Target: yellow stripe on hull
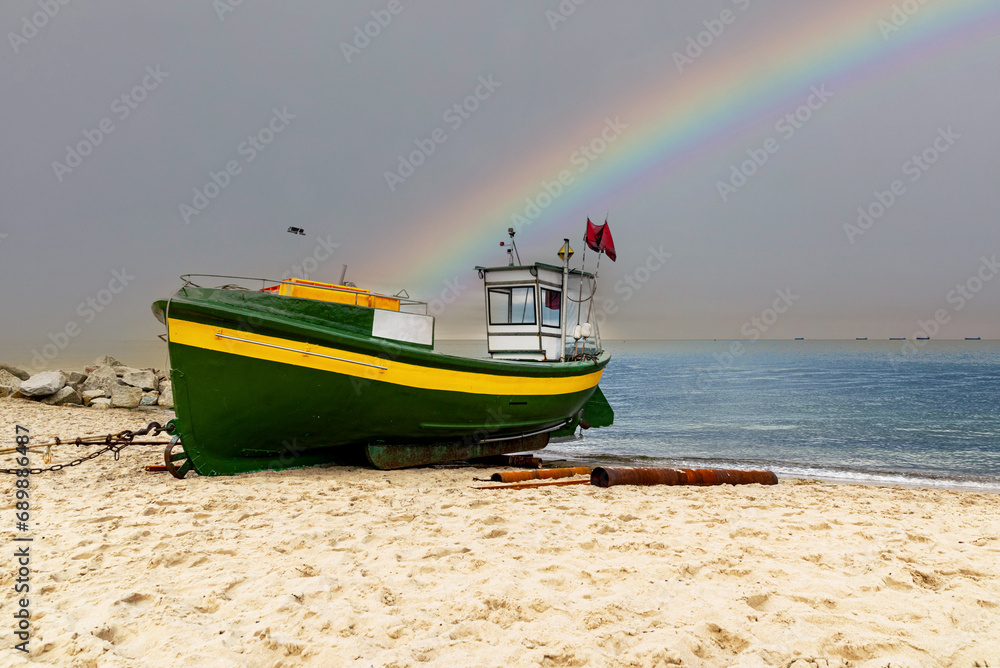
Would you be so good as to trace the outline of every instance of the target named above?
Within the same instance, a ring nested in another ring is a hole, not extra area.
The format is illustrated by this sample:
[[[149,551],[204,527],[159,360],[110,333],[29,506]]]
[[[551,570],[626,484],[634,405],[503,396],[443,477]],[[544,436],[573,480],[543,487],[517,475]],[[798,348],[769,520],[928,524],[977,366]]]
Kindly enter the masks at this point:
[[[541,378],[521,376],[504,376],[435,368],[399,362],[389,359],[232,329],[218,327],[170,318],[168,328],[170,342],[236,355],[308,368],[414,388],[491,395],[558,395],[575,393],[595,387],[601,378],[604,369],[588,374],[575,376]]]

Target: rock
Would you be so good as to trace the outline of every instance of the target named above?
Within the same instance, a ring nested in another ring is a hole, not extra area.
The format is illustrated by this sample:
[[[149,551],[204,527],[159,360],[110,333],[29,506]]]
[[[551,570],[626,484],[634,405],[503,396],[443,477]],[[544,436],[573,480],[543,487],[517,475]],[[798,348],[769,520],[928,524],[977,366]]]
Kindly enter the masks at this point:
[[[156,377],[160,381],[169,380],[170,376],[169,371],[159,370],[155,370]]]
[[[107,396],[103,389],[97,389],[95,390],[88,390],[81,393],[83,404],[89,406],[93,400],[99,398]]]
[[[39,373],[22,382],[19,390],[23,396],[48,396],[56,393],[66,385],[66,377],[59,371],[49,371]]]
[[[52,395],[42,400],[43,404],[53,405],[82,404],[82,399],[75,389],[69,386],[64,387]]]
[[[132,373],[136,373],[147,372],[154,373],[155,370],[150,368],[142,369],[130,367],[122,365],[123,366],[118,366],[112,367],[114,370],[117,376],[122,377],[127,374]]]
[[[67,378],[67,385],[72,387],[79,392],[81,389],[88,376],[87,374],[75,371],[68,372],[64,371],[62,372]]]
[[[173,408],[174,406],[172,391],[172,383],[168,380],[161,383],[159,396],[157,404],[162,407],[169,408]]]
[[[105,366],[110,366],[115,367],[120,366],[124,366],[123,363],[114,358],[110,356],[105,355],[95,360],[94,364],[96,367]]]
[[[15,388],[11,387],[12,386],[0,384],[0,398],[9,397],[16,392]]]
[[[91,401],[91,407],[97,409],[106,409],[110,408],[111,400],[110,398],[96,398]]]
[[[22,380],[21,378],[4,369],[0,369],[0,385],[8,386],[16,390],[20,387]]]
[[[142,396],[142,392],[141,388],[124,385],[116,385],[111,388],[111,408],[134,408],[139,406]]]
[[[118,378],[113,368],[109,366],[103,366],[96,369],[90,373],[80,389],[83,391],[103,389],[109,397],[112,387],[119,384]]]
[[[30,374],[22,369],[13,365],[1,362],[0,363],[0,370],[4,371],[16,377],[20,380],[26,380],[30,378]]]
[[[157,381],[155,375],[151,371],[145,370],[132,370],[122,375],[121,380],[127,385],[140,388],[144,391],[156,390],[157,386]]]
[[[155,391],[147,391],[142,393],[142,396],[140,401],[140,405],[145,406],[149,406],[156,405],[159,397],[159,392]]]

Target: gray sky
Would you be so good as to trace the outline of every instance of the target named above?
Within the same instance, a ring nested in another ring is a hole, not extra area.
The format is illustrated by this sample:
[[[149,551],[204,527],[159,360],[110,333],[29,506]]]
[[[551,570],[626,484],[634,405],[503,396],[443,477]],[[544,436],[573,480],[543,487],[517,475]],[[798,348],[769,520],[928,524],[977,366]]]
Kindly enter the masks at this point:
[[[625,174],[624,186],[600,189],[610,175],[566,186],[573,206],[551,208],[518,237],[522,259],[553,261],[562,236],[580,239],[587,213],[599,221],[610,210],[619,262],[602,262],[602,296],[612,300],[604,336],[644,338],[836,338],[910,336],[942,310],[939,338],[1000,338],[1000,280],[975,282],[997,270],[980,266],[999,252],[997,179],[1000,37],[960,27],[970,14],[943,8],[986,4],[932,0],[885,39],[915,42],[902,58],[872,52],[852,75],[818,67],[783,85],[774,75],[799,57],[768,58],[767,50],[817,24],[834,3],[782,1],[562,2],[562,18],[558,1],[267,3],[258,0],[103,3],[7,0],[0,9],[2,104],[0,228],[4,346],[38,347],[72,324],[73,344],[153,337],[161,330],[148,305],[177,289],[179,273],[194,272],[277,277],[318,256],[310,277],[336,281],[344,262],[358,284],[429,300],[448,294],[446,280],[460,276],[468,289],[438,317],[438,334],[470,337],[480,333],[482,298],[472,266],[505,262],[501,248],[514,195],[537,192],[539,156],[567,165],[582,140],[598,136],[608,117],[630,125],[591,172],[630,162],[676,113],[699,109],[699,95],[729,96],[714,74],[745,65],[759,93],[732,97],[726,108],[737,123],[705,123],[704,134],[687,136],[686,156],[664,150],[660,164]],[[875,16],[891,17],[894,2],[846,0],[836,6],[858,13],[854,38],[883,41]],[[440,127],[448,136],[405,181],[390,189],[384,174]],[[719,185],[770,138],[778,138],[779,150],[724,201]],[[810,87],[826,85],[832,95],[786,140],[775,123],[809,101]],[[852,240],[844,228],[898,180],[902,188],[882,217]],[[725,10],[735,17],[681,72],[676,57]],[[906,166],[939,138],[946,151],[913,182]],[[478,90],[484,98],[456,129],[446,110]],[[385,24],[367,43],[356,35],[380,17]],[[782,314],[767,312],[786,288],[793,294]],[[97,145],[77,162],[66,149],[89,141]],[[496,205],[466,217],[460,201]],[[469,234],[460,254],[450,245],[450,234]],[[651,247],[671,254],[646,266]],[[974,23],[998,26],[996,9]],[[967,300],[952,291],[981,287]],[[306,237],[287,234],[289,225],[305,228]]]

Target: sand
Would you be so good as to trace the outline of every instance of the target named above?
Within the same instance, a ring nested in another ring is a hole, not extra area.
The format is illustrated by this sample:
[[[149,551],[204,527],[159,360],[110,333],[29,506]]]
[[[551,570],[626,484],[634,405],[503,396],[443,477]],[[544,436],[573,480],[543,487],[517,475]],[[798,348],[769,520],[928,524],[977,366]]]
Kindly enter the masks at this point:
[[[110,456],[32,479],[32,654],[13,651],[13,548],[6,548],[0,580],[4,612],[0,664],[68,666],[770,666],[1000,666],[1000,495],[786,481],[777,486],[609,488],[585,485],[514,491],[473,490],[470,486],[496,469],[441,467],[391,472],[352,468],[320,468],[222,478],[176,479],[142,469],[161,460],[161,448],[132,447],[116,463]],[[96,410],[47,406],[0,398],[0,440],[12,440],[15,419],[39,434],[116,431],[170,416],[162,411]],[[13,477],[7,477],[5,519],[13,527]]]

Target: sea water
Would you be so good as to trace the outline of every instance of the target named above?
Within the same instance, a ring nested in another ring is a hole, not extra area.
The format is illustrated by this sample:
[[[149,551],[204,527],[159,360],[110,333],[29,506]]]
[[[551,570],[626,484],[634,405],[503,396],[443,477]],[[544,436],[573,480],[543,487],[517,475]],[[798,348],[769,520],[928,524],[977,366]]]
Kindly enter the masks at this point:
[[[713,468],[769,468],[780,476],[966,488],[1000,491],[1000,341],[912,341],[905,351],[901,341],[741,341],[688,341],[636,342],[604,341],[613,357],[599,385],[616,413],[613,427],[585,431],[581,440],[550,444],[540,455],[614,465]]]
[[[603,341],[613,357],[599,385],[616,413],[613,427],[584,431],[582,440],[551,444],[539,454],[545,459],[564,458],[595,465],[768,468],[785,477],[812,477],[833,480],[938,486],[1000,491],[1000,341],[908,341],[861,341],[719,341]],[[99,354],[113,354],[130,366],[167,368],[166,344],[157,339],[138,342],[107,342],[65,351],[48,365],[53,368],[81,369]],[[477,358],[486,355],[485,341],[438,341],[438,351]],[[30,347],[9,345],[0,358],[29,366]]]

